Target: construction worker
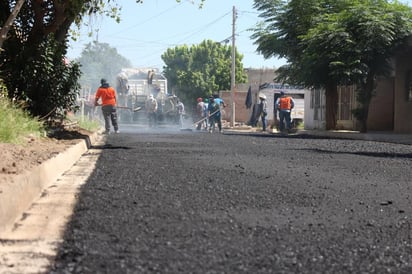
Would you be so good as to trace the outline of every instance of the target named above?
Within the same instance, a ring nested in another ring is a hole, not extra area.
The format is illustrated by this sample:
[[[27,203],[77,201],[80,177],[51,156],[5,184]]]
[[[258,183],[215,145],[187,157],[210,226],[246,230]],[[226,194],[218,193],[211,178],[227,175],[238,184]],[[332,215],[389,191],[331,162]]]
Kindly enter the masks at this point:
[[[262,93],[263,94],[259,94],[260,103],[259,107],[262,124],[262,131],[265,132],[267,127],[267,114],[268,114],[267,110],[267,106],[266,95]]]
[[[217,122],[218,126],[219,132],[222,133],[221,112],[220,107],[220,103],[216,102],[216,100],[213,96],[209,98],[208,109],[209,127],[209,131],[210,133],[214,132],[215,128],[215,125]]]
[[[101,79],[101,86],[97,90],[95,97],[95,106],[101,105],[102,109],[102,113],[104,118],[105,124],[105,133],[108,134],[110,133],[110,120],[114,129],[115,133],[119,133],[117,118],[117,114],[116,107],[117,103],[116,92],[114,88],[110,86],[105,79]],[[99,104],[99,99],[101,99],[101,104]]]
[[[148,77],[147,81],[148,79],[148,84],[149,86],[153,84],[153,80],[155,73],[156,72],[152,69],[153,70],[149,70],[148,73]]]
[[[177,101],[176,107],[178,112],[179,118],[179,120],[180,128],[183,129],[184,119],[185,112],[185,108],[183,102],[182,103],[180,99],[177,99],[176,103]]]
[[[285,130],[289,132],[291,128],[291,110],[294,108],[295,104],[293,98],[287,95],[282,91],[280,92],[280,96],[276,101],[275,106],[278,111],[279,111],[279,131],[284,132]],[[286,122],[286,130],[285,127],[285,120]]]
[[[148,119],[149,127],[156,127],[157,125],[157,115],[158,105],[157,101],[151,93],[148,97],[148,98],[145,103],[145,108],[147,113]]]
[[[208,117],[208,111],[209,99],[207,98],[205,98],[204,103],[204,117],[206,117],[205,121],[204,119],[205,125],[204,130],[208,131],[206,130],[208,130],[209,120],[207,117]]]

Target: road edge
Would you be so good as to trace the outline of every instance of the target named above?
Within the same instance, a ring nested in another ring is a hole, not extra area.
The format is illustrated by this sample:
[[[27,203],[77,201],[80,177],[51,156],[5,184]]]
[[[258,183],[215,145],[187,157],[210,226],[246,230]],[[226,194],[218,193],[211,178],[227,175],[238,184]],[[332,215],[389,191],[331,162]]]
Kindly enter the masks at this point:
[[[65,171],[69,170],[84,153],[88,151],[92,144],[95,143],[99,135],[97,131],[89,136],[86,136],[76,144],[68,148],[54,157],[24,173],[13,177],[12,181],[2,184],[0,195],[0,233],[5,231],[11,228],[17,219],[21,217],[24,211],[28,209],[35,199],[39,198],[45,188],[46,188],[58,179]]]

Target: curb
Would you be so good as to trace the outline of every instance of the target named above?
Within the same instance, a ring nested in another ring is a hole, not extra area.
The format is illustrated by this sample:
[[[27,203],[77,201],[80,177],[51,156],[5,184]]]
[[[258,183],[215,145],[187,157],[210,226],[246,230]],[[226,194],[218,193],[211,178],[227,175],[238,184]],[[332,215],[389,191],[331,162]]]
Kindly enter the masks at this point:
[[[328,138],[345,139],[358,140],[391,143],[395,144],[412,145],[412,134],[404,133],[383,132],[377,131],[375,132],[361,133],[357,131],[339,130],[298,130],[290,135],[292,136],[312,136]],[[268,134],[276,136],[288,136],[288,134],[284,135],[277,131],[271,131],[263,132],[254,128],[249,128],[246,127],[242,128],[225,128],[225,132],[236,132],[245,133],[264,134]]]
[[[26,172],[15,177],[9,182],[2,184],[0,195],[0,232],[10,229],[16,220],[22,216],[23,212],[29,208],[35,199],[36,199],[41,195],[42,191],[53,183],[79,159],[91,146],[91,144],[95,142],[99,133],[95,133],[90,136],[85,137],[85,139],[79,141],[77,144],[70,147],[56,156],[46,161],[40,165]]]

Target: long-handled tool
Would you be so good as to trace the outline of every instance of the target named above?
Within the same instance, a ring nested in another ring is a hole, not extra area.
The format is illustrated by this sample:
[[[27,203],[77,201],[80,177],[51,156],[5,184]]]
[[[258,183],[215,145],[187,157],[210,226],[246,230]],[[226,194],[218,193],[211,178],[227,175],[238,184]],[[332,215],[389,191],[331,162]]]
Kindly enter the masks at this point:
[[[143,107],[138,107],[134,108],[123,106],[117,106],[117,108],[122,109],[128,109],[134,112],[140,111],[142,108]]]
[[[140,111],[142,108],[143,107],[138,107],[134,108],[123,106],[116,106],[116,108],[122,109],[126,109],[130,110],[134,112]],[[96,106],[103,106],[100,104],[98,105]]]
[[[212,116],[221,110],[217,110],[215,111],[208,116],[205,117],[201,119],[200,120],[193,123],[195,125],[199,124],[201,122],[205,121],[205,120],[210,118],[210,116]]]

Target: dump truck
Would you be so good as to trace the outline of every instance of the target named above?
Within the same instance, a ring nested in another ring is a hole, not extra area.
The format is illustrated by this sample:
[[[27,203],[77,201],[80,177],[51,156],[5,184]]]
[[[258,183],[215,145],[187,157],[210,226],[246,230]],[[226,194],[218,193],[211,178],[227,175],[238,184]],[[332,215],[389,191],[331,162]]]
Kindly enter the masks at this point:
[[[118,108],[119,122],[122,123],[146,123],[147,119],[145,107],[145,103],[149,96],[149,95],[153,95],[158,104],[157,118],[159,123],[177,123],[178,119],[178,113],[176,106],[178,98],[175,96],[167,92],[167,79],[155,69],[149,68],[123,68],[116,78],[116,89],[118,96],[118,106],[125,106],[125,108]],[[140,111],[132,111],[138,109]]]

